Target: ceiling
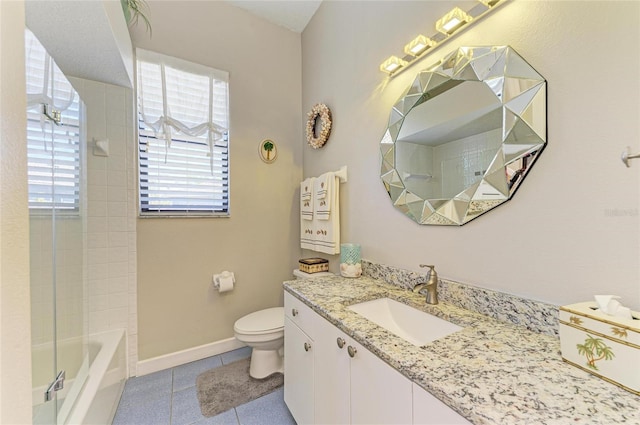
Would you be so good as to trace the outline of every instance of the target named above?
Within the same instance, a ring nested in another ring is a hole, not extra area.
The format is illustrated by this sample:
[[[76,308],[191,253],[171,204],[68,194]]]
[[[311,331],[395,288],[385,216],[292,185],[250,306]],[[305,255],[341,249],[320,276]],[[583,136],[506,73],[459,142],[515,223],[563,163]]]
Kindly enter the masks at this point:
[[[295,32],[301,33],[315,13],[323,0],[226,0],[228,3],[246,10],[253,14],[266,20]]]
[[[128,87],[132,87],[133,75],[133,54],[129,34],[119,1],[109,0],[90,1],[84,0],[31,0],[26,2],[26,25],[36,36],[55,60],[60,69],[67,75]],[[242,8],[263,19],[298,33],[302,32],[320,5],[323,0],[226,0],[229,4]]]
[[[120,2],[113,1],[57,0],[30,0],[25,2],[26,24],[54,59],[59,68],[67,75],[94,80],[126,87],[132,87],[133,75],[133,56],[130,38]]]

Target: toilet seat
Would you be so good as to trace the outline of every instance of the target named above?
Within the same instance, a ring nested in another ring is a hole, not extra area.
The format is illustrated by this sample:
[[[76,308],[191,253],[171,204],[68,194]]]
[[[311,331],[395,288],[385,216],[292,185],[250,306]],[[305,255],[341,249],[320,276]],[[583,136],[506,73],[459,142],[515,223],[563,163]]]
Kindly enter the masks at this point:
[[[256,335],[270,333],[284,328],[284,307],[275,307],[254,312],[243,317],[237,320],[234,325],[234,332],[247,335]]]

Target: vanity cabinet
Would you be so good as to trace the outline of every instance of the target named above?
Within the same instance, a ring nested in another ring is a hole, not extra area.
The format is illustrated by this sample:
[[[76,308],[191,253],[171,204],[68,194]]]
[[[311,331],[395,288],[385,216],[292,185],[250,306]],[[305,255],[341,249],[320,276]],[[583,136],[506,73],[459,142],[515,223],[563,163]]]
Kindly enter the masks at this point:
[[[471,423],[452,409],[423,388],[414,383],[413,384],[413,423],[427,425],[471,425]]]
[[[284,399],[290,411],[298,423],[303,424],[314,423],[314,341],[312,337],[312,318],[317,315],[308,307],[290,295],[285,294],[285,335],[284,348],[285,352],[284,365]]]
[[[318,315],[316,327],[317,332],[315,354],[319,360],[314,364],[316,377],[314,398],[315,410],[315,424],[350,424],[350,358],[347,353],[348,345],[352,342],[346,335],[330,323]]]
[[[411,381],[362,346],[353,340],[350,345],[357,350],[351,361],[351,424],[370,424],[374,423],[393,424],[412,423],[412,414]]]
[[[411,423],[411,382],[395,370],[290,294],[285,294],[285,402],[297,422],[301,424],[311,423],[330,424]]]
[[[298,424],[439,424],[471,424],[432,395],[414,383],[290,294],[285,292],[285,351],[284,400]]]
[[[315,340],[315,424],[360,424],[383,423],[391,424],[411,423],[411,382],[398,372],[360,344],[350,338],[343,332],[321,317],[317,316]]]

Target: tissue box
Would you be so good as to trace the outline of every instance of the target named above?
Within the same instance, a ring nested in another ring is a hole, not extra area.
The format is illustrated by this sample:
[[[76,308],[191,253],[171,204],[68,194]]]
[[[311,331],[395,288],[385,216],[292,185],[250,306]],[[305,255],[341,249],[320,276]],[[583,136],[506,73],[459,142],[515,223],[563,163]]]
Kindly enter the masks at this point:
[[[611,316],[599,311],[595,302],[584,302],[560,307],[560,338],[562,357],[564,361],[583,370],[621,387],[640,396],[640,313],[632,312],[633,320]]]
[[[324,272],[329,270],[329,264],[328,260],[321,258],[308,258],[304,259],[299,259],[299,270],[307,273],[311,273]]]

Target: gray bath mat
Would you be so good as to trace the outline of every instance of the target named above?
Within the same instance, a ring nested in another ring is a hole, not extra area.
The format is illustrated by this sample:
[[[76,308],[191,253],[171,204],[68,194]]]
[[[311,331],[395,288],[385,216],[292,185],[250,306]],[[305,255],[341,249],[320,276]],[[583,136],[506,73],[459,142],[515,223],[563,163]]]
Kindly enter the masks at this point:
[[[249,377],[250,358],[248,358],[206,371],[199,375],[196,381],[197,395],[203,417],[210,417],[258,398],[271,392],[282,386],[284,381],[282,373],[276,373],[260,380]]]

